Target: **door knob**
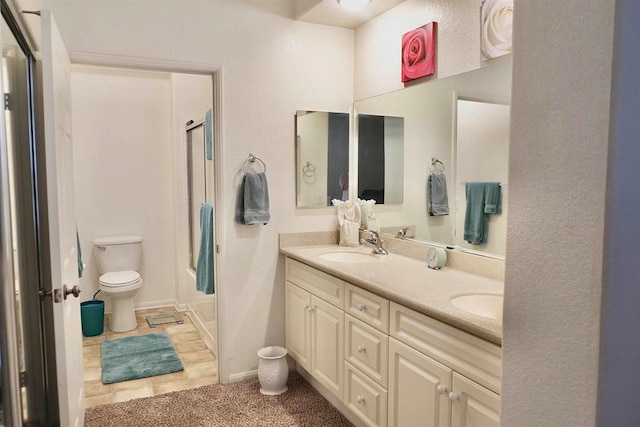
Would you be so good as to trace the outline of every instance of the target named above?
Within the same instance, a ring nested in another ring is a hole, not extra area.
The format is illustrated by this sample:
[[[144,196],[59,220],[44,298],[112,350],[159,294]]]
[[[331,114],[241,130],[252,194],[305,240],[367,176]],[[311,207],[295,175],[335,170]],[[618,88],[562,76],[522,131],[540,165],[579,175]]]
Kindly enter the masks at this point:
[[[446,386],[442,385],[438,385],[437,388],[437,393],[442,395],[446,393],[448,391]]]
[[[452,402],[457,402],[460,398],[460,396],[456,393],[453,392],[449,393],[449,400]]]
[[[63,291],[64,299],[66,300],[68,296],[68,295],[72,294],[74,297],[78,298],[81,291],[78,285],[74,285],[70,290],[66,285],[63,286]]]

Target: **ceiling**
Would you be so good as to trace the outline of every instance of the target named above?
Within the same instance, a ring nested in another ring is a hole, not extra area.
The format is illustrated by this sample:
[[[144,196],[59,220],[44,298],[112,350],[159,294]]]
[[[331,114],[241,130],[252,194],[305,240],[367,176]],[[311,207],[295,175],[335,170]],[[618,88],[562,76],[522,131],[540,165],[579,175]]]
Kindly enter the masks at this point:
[[[358,10],[350,10],[339,5],[336,0],[293,0],[294,19],[301,21],[350,28],[355,28],[367,21],[379,15],[403,2],[405,0],[371,0],[367,6]]]

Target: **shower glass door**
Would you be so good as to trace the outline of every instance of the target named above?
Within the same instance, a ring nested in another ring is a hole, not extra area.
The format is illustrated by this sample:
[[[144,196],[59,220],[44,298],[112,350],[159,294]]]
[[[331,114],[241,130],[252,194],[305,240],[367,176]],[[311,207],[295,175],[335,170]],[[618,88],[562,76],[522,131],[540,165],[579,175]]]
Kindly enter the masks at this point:
[[[41,309],[39,292],[40,282],[38,243],[38,213],[36,209],[36,143],[33,130],[34,126],[32,80],[34,61],[28,45],[4,1],[1,6],[3,19],[0,23],[0,38],[2,49],[2,63],[0,71],[4,110],[4,115],[0,117],[0,272],[2,284],[0,302],[0,425],[12,426],[31,425],[49,425],[52,415],[49,404],[57,405],[55,393],[48,396],[45,379],[44,346]]]
[[[187,165],[188,197],[190,267],[194,276],[198,259],[201,233],[200,224],[200,207],[207,202],[212,203],[214,183],[213,178],[214,174],[213,161],[207,160],[206,153],[204,125],[203,120],[187,126]],[[217,349],[217,331],[215,294],[207,295],[197,290],[195,286],[188,286],[187,297],[188,307],[193,319],[201,329],[206,332],[205,338],[211,349]]]

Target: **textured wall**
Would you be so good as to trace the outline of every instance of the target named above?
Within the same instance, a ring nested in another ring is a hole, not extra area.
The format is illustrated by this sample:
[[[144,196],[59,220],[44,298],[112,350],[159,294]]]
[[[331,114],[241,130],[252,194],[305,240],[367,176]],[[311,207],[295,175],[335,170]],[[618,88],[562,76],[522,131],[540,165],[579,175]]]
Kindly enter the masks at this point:
[[[432,21],[438,22],[437,43],[436,72],[432,79],[450,76],[481,67],[480,46],[480,10],[481,0],[408,0],[385,13],[367,22],[356,29],[355,34],[354,100],[359,100],[404,88],[400,71],[401,59],[401,41],[404,33]]]
[[[516,3],[514,44],[511,138],[509,175],[510,197],[507,242],[503,343],[502,425],[506,427],[547,426],[595,426],[598,365],[600,306],[602,279],[603,245],[613,30],[614,0],[575,0],[563,2],[521,0]]]
[[[295,207],[294,134],[294,115],[297,110],[350,111],[353,89],[353,31],[293,21],[278,14],[234,2],[211,0],[206,1],[152,2],[143,1],[121,2],[80,2],[58,1],[47,2],[53,11],[68,49],[74,51],[196,62],[223,66],[223,192],[220,196],[224,212],[223,231],[221,237],[220,295],[226,290],[224,308],[220,315],[226,323],[226,366],[231,374],[240,374],[257,368],[256,351],[264,345],[284,345],[284,265],[278,254],[278,232],[333,229],[336,222],[334,212],[326,209],[297,211]],[[233,222],[237,186],[240,181],[239,170],[250,152],[260,156],[267,163],[272,219],[268,226],[239,226]]]

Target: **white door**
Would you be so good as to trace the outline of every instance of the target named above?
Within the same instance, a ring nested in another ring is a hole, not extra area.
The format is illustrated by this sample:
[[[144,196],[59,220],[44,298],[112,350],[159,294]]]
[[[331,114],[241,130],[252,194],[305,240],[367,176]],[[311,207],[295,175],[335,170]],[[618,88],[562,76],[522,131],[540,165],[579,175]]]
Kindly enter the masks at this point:
[[[311,300],[311,372],[314,377],[340,399],[342,399],[342,389],[344,361],[344,311],[312,295]]]
[[[461,375],[454,372],[453,376],[452,409],[452,416],[451,427],[500,427],[500,396]]]
[[[390,337],[389,342],[389,370],[390,374],[388,394],[389,404],[389,427],[449,427],[450,413],[448,395],[451,388],[452,370],[441,364]]]
[[[309,371],[311,364],[311,354],[310,350],[311,344],[310,310],[311,302],[311,297],[308,292],[287,281],[285,291],[285,305],[286,309],[285,316],[285,340],[287,350],[300,366]]]
[[[82,339],[79,298],[64,293],[65,286],[69,290],[78,285],[78,272],[75,213],[74,207],[73,157],[71,133],[70,60],[50,10],[42,10],[42,59],[40,65],[42,69],[42,95],[43,99],[47,189],[52,288],[61,292],[60,302],[53,303],[54,315],[56,362],[60,416],[60,425],[69,427],[82,426],[84,422],[84,396],[82,368]]]

